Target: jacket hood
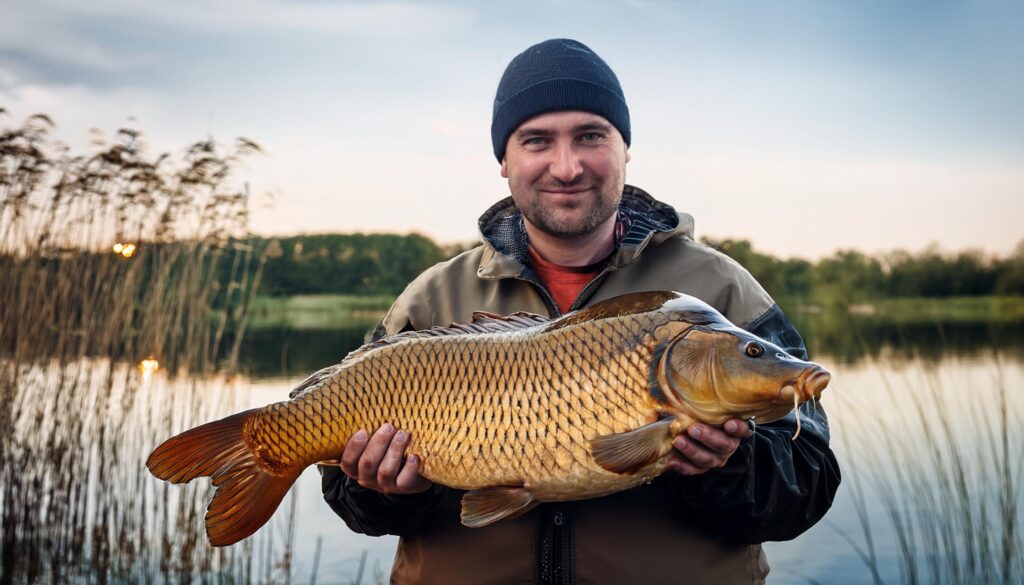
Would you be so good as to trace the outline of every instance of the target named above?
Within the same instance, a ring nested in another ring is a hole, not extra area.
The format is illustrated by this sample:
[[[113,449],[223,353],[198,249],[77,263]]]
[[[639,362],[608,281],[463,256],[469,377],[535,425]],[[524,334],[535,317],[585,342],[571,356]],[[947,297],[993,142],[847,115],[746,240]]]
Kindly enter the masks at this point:
[[[655,199],[642,189],[629,185],[625,185],[618,212],[627,220],[628,229],[609,259],[608,270],[615,270],[630,263],[648,246],[657,245],[669,238],[682,236],[693,239],[694,223],[692,216],[677,211],[671,206]],[[477,274],[484,278],[498,278],[519,276],[528,264],[528,240],[521,212],[509,196],[495,204],[482,214],[478,223],[484,246],[484,251]]]

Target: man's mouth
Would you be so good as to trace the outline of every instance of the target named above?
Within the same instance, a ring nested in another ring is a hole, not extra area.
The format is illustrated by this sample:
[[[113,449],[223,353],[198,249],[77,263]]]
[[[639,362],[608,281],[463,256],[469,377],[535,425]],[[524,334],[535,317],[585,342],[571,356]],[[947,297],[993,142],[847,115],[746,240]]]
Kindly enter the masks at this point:
[[[547,193],[555,194],[560,195],[573,195],[583,193],[588,191],[592,188],[588,187],[574,187],[572,188],[541,188],[540,191]]]

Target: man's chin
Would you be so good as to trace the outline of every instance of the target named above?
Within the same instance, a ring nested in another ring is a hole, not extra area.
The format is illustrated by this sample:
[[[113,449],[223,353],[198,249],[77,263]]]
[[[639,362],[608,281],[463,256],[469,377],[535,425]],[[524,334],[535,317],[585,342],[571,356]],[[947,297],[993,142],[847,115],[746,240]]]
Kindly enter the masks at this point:
[[[577,239],[585,237],[593,233],[597,228],[599,224],[594,226],[592,222],[581,220],[574,221],[544,222],[532,222],[536,228],[547,235],[561,239]]]

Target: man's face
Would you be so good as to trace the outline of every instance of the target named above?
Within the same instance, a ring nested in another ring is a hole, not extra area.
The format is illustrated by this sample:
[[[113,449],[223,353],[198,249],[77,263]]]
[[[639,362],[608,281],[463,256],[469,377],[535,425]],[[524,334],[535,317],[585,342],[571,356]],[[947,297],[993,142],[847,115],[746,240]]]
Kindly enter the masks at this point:
[[[588,235],[614,215],[620,200],[625,180],[625,166],[630,157],[620,132],[604,118],[595,114],[576,111],[563,111],[543,114],[527,120],[514,131],[509,139],[501,169],[502,176],[507,178],[514,202],[523,213],[527,221],[543,232],[554,237],[570,239]]]

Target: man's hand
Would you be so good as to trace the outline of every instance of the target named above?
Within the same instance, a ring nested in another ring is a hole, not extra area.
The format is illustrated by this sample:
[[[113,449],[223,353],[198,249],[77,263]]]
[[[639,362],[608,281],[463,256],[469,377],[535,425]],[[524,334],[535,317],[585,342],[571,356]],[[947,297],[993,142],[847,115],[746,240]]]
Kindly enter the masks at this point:
[[[671,456],[668,468],[683,475],[700,475],[712,469],[722,467],[738,448],[741,440],[752,435],[752,431],[745,420],[729,419],[720,429],[699,423],[692,424],[686,431],[675,438],[673,442],[674,451]]]
[[[419,458],[413,455],[403,461],[404,452],[409,442],[409,433],[395,430],[391,424],[384,424],[370,438],[366,430],[360,430],[349,439],[342,454],[340,466],[344,473],[366,488],[387,494],[410,494],[424,492],[432,487],[432,482],[419,475]]]

